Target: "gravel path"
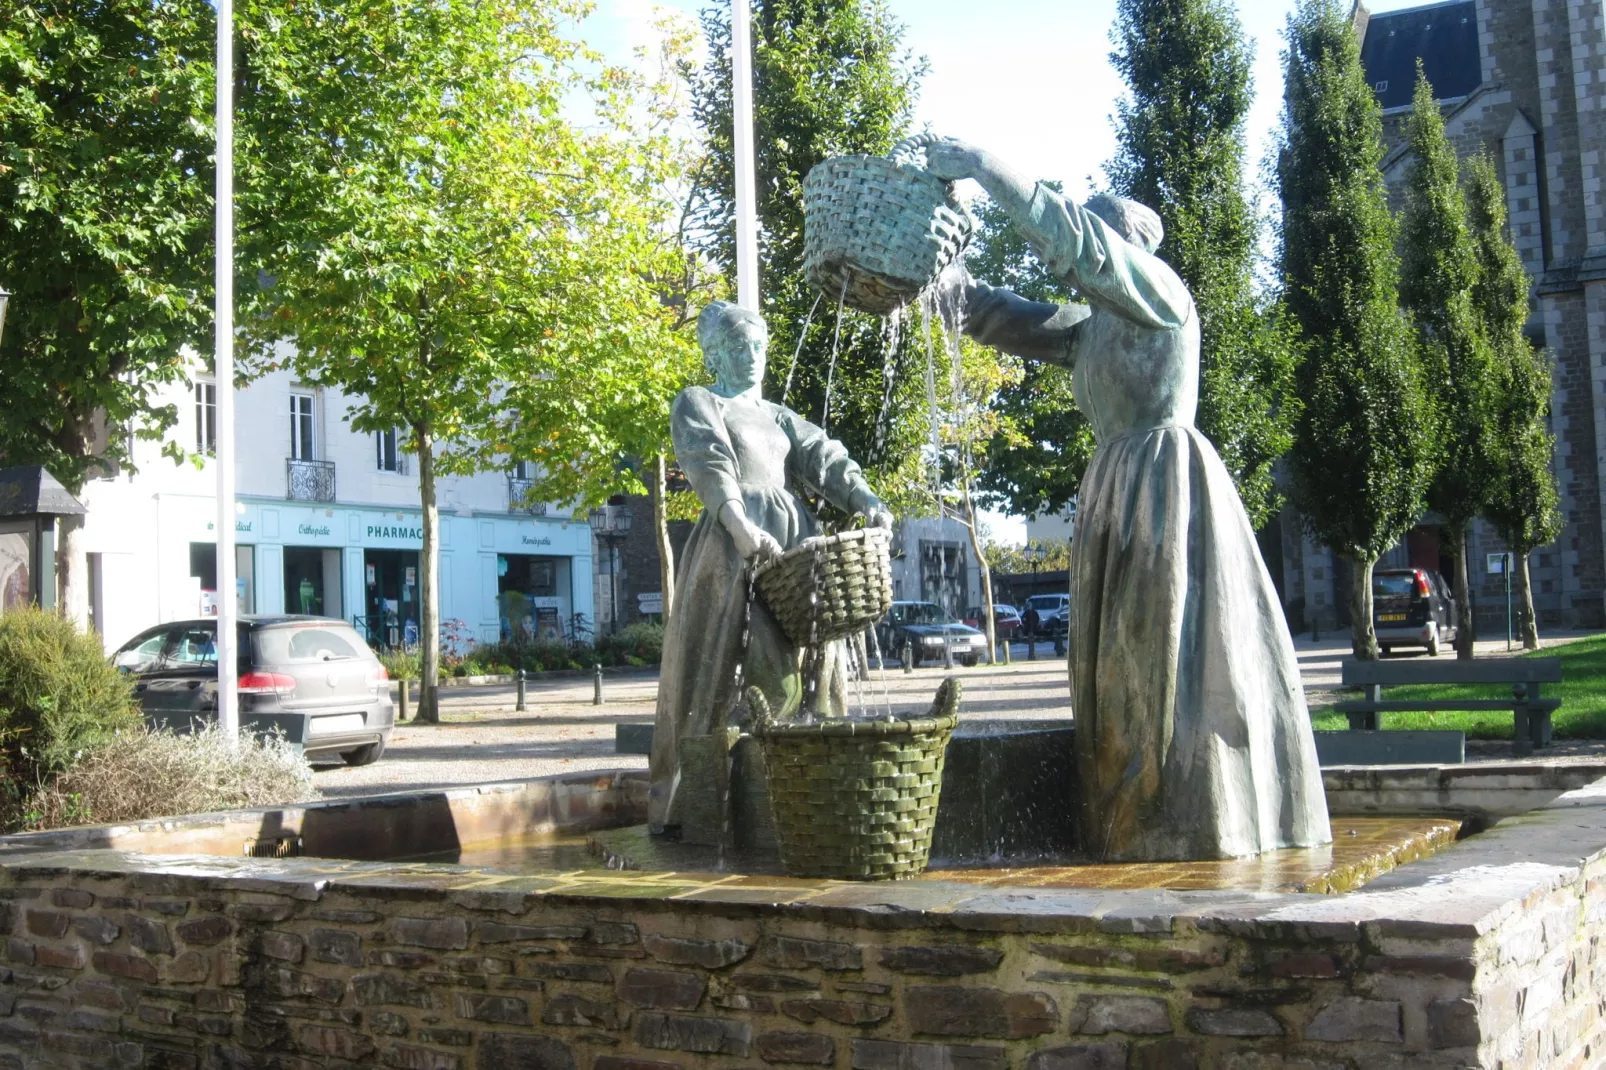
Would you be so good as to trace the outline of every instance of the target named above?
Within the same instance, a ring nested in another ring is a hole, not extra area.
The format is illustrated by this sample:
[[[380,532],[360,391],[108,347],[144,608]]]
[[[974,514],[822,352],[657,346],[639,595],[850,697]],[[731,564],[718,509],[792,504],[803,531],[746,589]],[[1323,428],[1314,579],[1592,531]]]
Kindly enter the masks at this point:
[[[614,753],[614,725],[652,722],[657,682],[656,674],[606,675],[603,706],[592,705],[593,687],[588,677],[530,682],[527,712],[517,714],[512,684],[442,688],[443,724],[399,724],[382,761],[368,767],[322,766],[315,773],[316,786],[327,796],[351,796],[520,779],[593,769],[646,768],[646,757]],[[1065,660],[1055,658],[1046,642],[1039,647],[1039,661],[1024,660],[1025,644],[1016,644],[1014,665],[951,670],[966,683],[961,717],[1016,720],[1070,717]],[[885,674],[885,698],[879,678],[865,685],[864,702],[906,713],[922,712],[948,670],[926,667],[905,675],[896,665]],[[1348,654],[1347,638],[1327,638],[1316,644],[1307,638],[1296,641],[1302,676],[1313,705],[1322,704],[1339,682],[1339,665]],[[1606,741],[1560,742],[1545,756],[1563,760],[1598,759],[1606,755]],[[1468,760],[1503,760],[1513,757],[1509,743],[1470,743]],[[1480,656],[1504,655],[1504,639],[1479,643]],[[1588,633],[1558,633],[1544,638],[1547,646]]]

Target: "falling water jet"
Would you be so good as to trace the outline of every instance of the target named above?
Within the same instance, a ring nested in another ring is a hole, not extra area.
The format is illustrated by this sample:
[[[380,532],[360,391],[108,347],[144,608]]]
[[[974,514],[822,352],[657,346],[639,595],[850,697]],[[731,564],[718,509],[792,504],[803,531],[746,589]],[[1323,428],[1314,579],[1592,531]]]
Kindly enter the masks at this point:
[[[883,343],[883,394],[874,429],[871,454],[878,462],[884,459],[885,441],[889,416],[896,380],[897,351],[901,340],[905,311],[902,307],[884,316]]]
[[[821,427],[822,432],[828,430],[829,411],[836,364],[838,356],[842,321],[846,295],[850,276],[844,273],[838,304],[831,355],[829,363],[822,410]]]
[[[807,338],[807,333],[819,304],[823,299],[823,293],[817,293],[802,325],[787,374],[780,401],[780,406],[784,408],[787,402],[802,348]]]

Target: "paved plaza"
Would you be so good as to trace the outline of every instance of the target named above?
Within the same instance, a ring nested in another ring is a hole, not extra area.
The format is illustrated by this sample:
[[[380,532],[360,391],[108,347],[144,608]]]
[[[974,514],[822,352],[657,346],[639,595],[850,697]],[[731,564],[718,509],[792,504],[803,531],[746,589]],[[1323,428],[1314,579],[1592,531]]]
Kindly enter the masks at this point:
[[[619,723],[651,723],[657,687],[657,673],[607,674],[602,707],[594,705],[590,676],[531,681],[526,712],[516,712],[513,685],[444,687],[442,725],[399,724],[382,761],[370,767],[320,766],[315,773],[316,786],[327,796],[350,796],[518,779],[595,769],[645,768],[645,757],[614,753],[614,726]],[[1025,660],[1025,644],[1015,644],[1013,665],[952,670],[966,685],[961,714],[966,719],[1038,719],[1071,717],[1065,663],[1043,642],[1036,661]],[[927,666],[906,674],[896,664],[864,686],[864,704],[911,714],[923,709],[948,670]],[[1349,653],[1347,636],[1324,636],[1320,643],[1303,636],[1296,641],[1303,678],[1313,707],[1326,704],[1326,692],[1338,687],[1340,666]],[[1606,742],[1563,742],[1550,753],[1557,758],[1596,756],[1606,752]],[[1469,760],[1509,758],[1510,745],[1473,742],[1468,747]],[[1479,657],[1504,655],[1505,641],[1479,641]],[[1567,641],[1587,633],[1560,632],[1544,637],[1545,646]]]

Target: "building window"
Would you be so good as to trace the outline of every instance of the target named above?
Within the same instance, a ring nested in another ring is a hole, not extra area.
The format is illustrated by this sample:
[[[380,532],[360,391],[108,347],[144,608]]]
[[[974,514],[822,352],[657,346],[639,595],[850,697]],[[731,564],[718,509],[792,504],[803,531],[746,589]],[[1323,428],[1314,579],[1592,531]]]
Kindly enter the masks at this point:
[[[375,432],[378,471],[400,473],[404,470],[400,458],[398,447],[399,433],[394,429]]]
[[[196,452],[200,454],[210,454],[215,451],[216,429],[216,384],[208,381],[196,381],[194,385],[195,425]]]
[[[536,477],[536,464],[531,461],[517,461],[513,467],[513,478],[525,481],[533,481]]]
[[[1375,92],[1380,94],[1385,92],[1388,90],[1389,82],[1388,80],[1381,80],[1375,83],[1374,88]]]
[[[316,460],[315,441],[314,395],[308,393],[292,392],[290,396],[291,436],[291,458],[295,460]]]

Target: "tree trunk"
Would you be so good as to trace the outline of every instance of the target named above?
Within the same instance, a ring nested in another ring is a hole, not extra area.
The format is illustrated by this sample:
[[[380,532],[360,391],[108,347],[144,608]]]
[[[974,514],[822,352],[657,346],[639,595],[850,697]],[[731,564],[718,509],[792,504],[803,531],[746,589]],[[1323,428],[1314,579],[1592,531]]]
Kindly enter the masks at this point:
[[[1461,524],[1456,539],[1457,565],[1455,583],[1457,637],[1455,647],[1458,660],[1469,660],[1474,657],[1475,635],[1472,600],[1470,594],[1468,555],[1468,524]]]
[[[1352,620],[1352,651],[1356,658],[1363,661],[1378,660],[1379,654],[1374,627],[1372,579],[1375,558],[1357,558],[1350,558],[1353,565],[1350,596],[1350,608]]]
[[[654,521],[660,567],[660,583],[663,622],[667,626],[673,605],[675,582],[675,564],[673,547],[669,535],[667,509],[667,465],[665,456],[660,454],[655,458],[653,495]]]
[[[85,517],[81,515],[65,515],[58,518],[58,543],[55,556],[56,576],[58,596],[58,611],[83,631],[89,626],[89,579],[84,535]]]
[[[977,561],[981,590],[982,627],[987,640],[987,664],[993,664],[996,659],[996,629],[993,596],[991,587],[990,568],[981,545],[975,509],[972,501],[970,480],[967,472],[962,481],[965,510],[971,545]]]
[[[439,644],[440,640],[438,564],[439,517],[436,499],[432,429],[426,424],[416,427],[422,512],[422,545],[420,565],[421,656],[420,689],[414,722],[439,723],[438,692]]]
[[[1515,561],[1515,578],[1517,589],[1519,617],[1519,627],[1523,648],[1527,650],[1538,650],[1539,640],[1536,615],[1533,601],[1527,552],[1519,554],[1513,553]]]

